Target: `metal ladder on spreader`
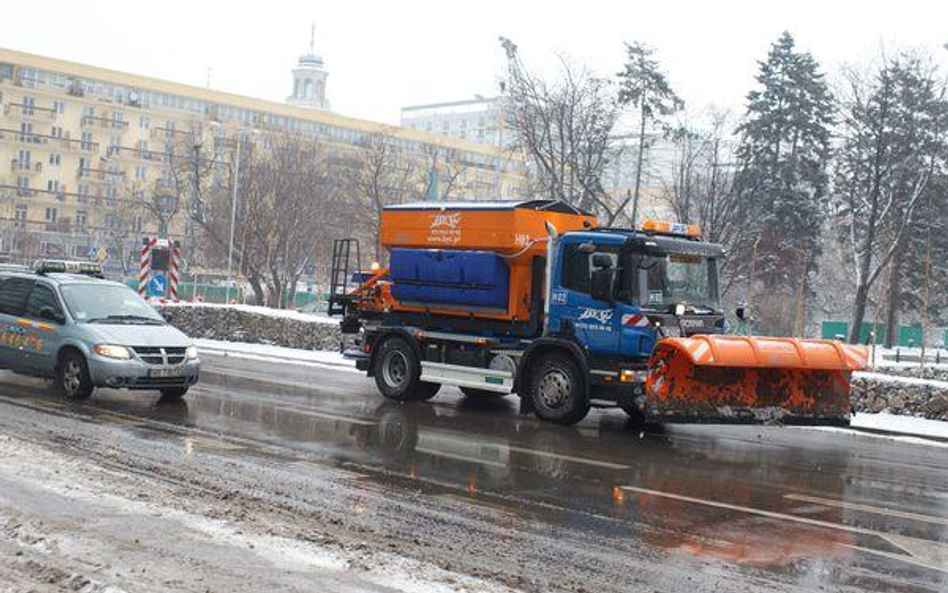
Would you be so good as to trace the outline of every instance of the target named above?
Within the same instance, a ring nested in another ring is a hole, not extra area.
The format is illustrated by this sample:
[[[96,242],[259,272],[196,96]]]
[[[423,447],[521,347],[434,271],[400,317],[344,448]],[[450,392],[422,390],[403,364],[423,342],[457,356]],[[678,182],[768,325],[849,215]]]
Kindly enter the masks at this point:
[[[361,270],[361,262],[360,247],[358,239],[350,238],[334,239],[333,246],[328,311],[329,316],[338,314],[345,316],[349,300],[348,296],[351,291],[358,287],[358,283],[352,276]]]

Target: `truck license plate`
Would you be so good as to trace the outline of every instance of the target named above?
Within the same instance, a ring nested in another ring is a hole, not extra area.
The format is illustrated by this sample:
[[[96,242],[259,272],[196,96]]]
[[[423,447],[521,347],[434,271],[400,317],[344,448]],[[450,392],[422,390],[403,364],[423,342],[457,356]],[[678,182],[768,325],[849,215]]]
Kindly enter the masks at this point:
[[[180,369],[176,367],[166,367],[162,368],[157,368],[149,369],[149,376],[153,378],[161,378],[176,377],[180,375]]]

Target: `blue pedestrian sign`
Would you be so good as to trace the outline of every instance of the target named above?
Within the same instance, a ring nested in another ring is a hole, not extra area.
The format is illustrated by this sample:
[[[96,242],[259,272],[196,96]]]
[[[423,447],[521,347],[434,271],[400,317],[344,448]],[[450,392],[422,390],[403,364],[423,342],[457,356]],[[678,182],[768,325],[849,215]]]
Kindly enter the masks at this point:
[[[161,297],[165,296],[168,283],[164,274],[156,272],[149,281],[147,285],[149,296],[156,297]]]

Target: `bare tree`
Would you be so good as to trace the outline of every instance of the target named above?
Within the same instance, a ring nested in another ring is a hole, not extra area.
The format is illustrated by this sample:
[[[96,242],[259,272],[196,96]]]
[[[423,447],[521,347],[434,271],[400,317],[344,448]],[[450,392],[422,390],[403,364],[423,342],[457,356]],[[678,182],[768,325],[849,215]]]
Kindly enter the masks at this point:
[[[584,67],[577,68],[561,57],[559,76],[552,82],[526,71],[517,56],[516,47],[510,40],[500,38],[510,65],[506,85],[510,125],[520,145],[536,169],[538,190],[545,196],[563,201],[586,210],[594,210],[612,225],[628,204],[628,198],[616,204],[603,188],[602,177],[607,165],[613,133],[621,111],[611,82],[596,76]]]
[[[842,146],[836,158],[834,202],[836,213],[844,231],[842,239],[848,244],[856,291],[849,340],[856,341],[866,313],[870,290],[891,263],[889,301],[895,300],[894,294],[902,290],[900,278],[900,259],[904,255],[910,230],[932,178],[943,163],[945,121],[944,84],[939,88],[931,69],[926,69],[917,58],[904,56],[891,62],[885,59],[878,70],[868,75],[851,70],[845,74],[846,90],[842,111]],[[894,330],[887,338],[888,343],[893,340]]]
[[[733,152],[727,143],[732,130],[729,114],[725,112],[711,112],[707,125],[703,126],[685,120],[673,129],[670,135],[674,153],[670,169],[662,181],[664,199],[678,220],[697,224],[708,241],[722,244],[728,250],[740,242],[748,231],[744,213],[740,207],[734,189],[734,175]],[[727,295],[739,277],[733,262],[726,259],[721,268],[722,280],[722,294]]]
[[[456,192],[462,191],[461,182],[469,167],[456,150],[445,148],[431,144],[424,147],[425,163],[425,168],[420,171],[421,175],[419,186],[423,189],[421,193],[421,199],[449,200],[455,197]]]
[[[377,133],[366,137],[350,159],[348,165],[350,181],[355,200],[350,209],[355,229],[362,236],[371,237],[377,261],[382,257],[382,250],[379,241],[378,228],[383,208],[389,204],[402,202],[407,196],[415,195],[418,186],[417,179],[418,171],[414,160],[405,154],[404,150],[391,141],[391,136],[384,133]]]

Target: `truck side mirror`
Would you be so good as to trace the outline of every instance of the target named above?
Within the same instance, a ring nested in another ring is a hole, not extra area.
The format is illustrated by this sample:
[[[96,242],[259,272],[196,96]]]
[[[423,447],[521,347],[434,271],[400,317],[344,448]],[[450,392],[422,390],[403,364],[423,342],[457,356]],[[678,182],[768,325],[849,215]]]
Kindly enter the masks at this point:
[[[738,306],[735,311],[735,316],[741,321],[746,321],[747,314],[748,312],[746,306]]]
[[[615,290],[616,270],[611,268],[595,270],[591,273],[591,295],[593,299],[610,302],[614,301]]]

